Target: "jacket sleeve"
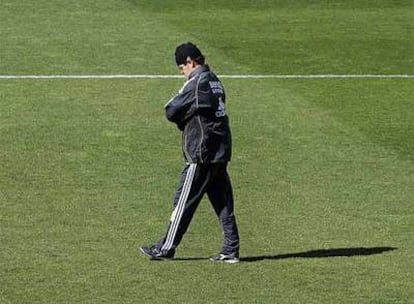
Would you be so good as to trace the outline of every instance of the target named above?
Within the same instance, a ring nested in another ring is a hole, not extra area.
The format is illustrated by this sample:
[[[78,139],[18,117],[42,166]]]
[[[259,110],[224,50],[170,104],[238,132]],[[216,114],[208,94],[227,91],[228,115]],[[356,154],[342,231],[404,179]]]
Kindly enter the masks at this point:
[[[166,116],[169,121],[176,123],[179,129],[183,130],[187,121],[192,115],[191,107],[194,102],[195,95],[194,92],[195,89],[193,85],[189,84],[183,86],[183,87],[176,96],[169,100],[165,106]]]

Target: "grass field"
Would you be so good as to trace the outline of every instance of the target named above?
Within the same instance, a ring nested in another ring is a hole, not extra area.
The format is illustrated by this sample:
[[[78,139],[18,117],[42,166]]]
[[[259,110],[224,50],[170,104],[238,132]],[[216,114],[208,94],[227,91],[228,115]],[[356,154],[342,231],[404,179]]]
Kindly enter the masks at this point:
[[[3,79],[0,87],[0,303],[403,303],[414,303],[414,78],[224,79],[234,139],[234,157],[229,169],[233,181],[241,240],[241,263],[234,265],[213,264],[206,259],[221,248],[221,230],[207,200],[203,201],[177,253],[177,260],[169,262],[152,262],[138,254],[137,247],[156,241],[164,233],[171,210],[173,196],[183,164],[180,147],[180,133],[164,117],[164,104],[181,86],[183,79]],[[193,41],[204,51],[210,64],[219,75],[252,74],[303,75],[337,74],[346,75],[414,75],[414,4],[410,1],[237,1],[158,1],[2,0],[0,4],[0,75],[46,75],[177,74],[173,59],[173,50],[180,42]]]

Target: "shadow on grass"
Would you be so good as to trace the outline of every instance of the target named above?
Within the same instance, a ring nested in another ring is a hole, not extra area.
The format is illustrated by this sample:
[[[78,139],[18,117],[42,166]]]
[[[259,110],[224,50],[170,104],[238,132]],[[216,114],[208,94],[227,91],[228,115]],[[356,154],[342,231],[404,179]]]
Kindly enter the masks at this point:
[[[253,262],[265,260],[279,260],[295,258],[319,258],[342,257],[365,256],[370,255],[381,254],[388,251],[392,251],[398,249],[394,247],[356,247],[354,248],[344,248],[326,249],[314,250],[303,252],[282,254],[278,255],[273,255],[251,256],[241,257],[240,261],[247,262]]]
[[[399,248],[391,247],[355,247],[353,248],[344,248],[324,249],[314,250],[303,252],[282,254],[276,255],[268,255],[248,256],[240,257],[240,262],[255,262],[265,260],[280,260],[296,258],[321,258],[342,257],[365,256],[379,254],[390,251],[396,250]],[[181,258],[174,258],[174,260],[183,261],[205,260],[207,258],[199,257],[183,257]]]

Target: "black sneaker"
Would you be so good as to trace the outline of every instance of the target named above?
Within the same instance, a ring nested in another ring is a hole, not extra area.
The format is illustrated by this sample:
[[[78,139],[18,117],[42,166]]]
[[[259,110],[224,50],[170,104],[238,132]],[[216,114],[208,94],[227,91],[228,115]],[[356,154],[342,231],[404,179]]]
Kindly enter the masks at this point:
[[[210,261],[215,262],[233,263],[237,263],[240,261],[238,253],[232,253],[228,254],[224,253],[219,253],[218,255],[210,257]]]
[[[154,246],[148,247],[144,247],[144,246],[139,248],[140,252],[149,257],[150,257],[151,260],[172,260],[175,254],[175,250],[165,251],[167,250],[160,250],[158,249]]]

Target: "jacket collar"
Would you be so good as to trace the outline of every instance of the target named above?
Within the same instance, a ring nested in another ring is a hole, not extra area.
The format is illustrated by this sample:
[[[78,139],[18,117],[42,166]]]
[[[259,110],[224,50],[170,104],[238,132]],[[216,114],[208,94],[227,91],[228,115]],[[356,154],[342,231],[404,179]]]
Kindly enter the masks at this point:
[[[190,72],[190,74],[188,78],[188,79],[192,79],[192,78],[201,74],[201,73],[210,71],[210,69],[208,65],[206,64],[198,66],[191,74]]]

